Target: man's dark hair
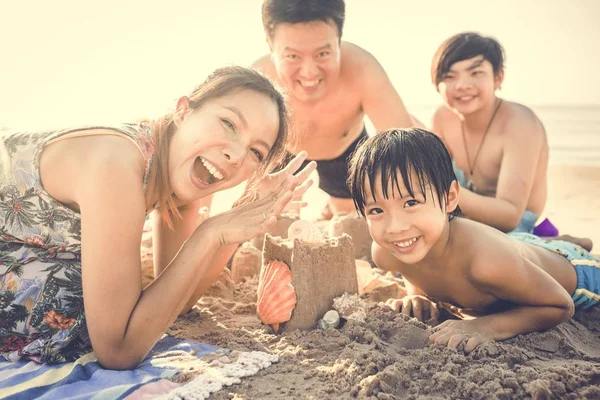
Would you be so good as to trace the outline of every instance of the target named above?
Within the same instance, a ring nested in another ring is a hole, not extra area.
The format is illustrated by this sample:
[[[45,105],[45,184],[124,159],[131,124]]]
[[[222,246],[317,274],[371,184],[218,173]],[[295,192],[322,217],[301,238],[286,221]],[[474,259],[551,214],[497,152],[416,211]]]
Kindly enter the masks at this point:
[[[480,55],[492,64],[494,75],[497,75],[504,67],[504,62],[505,56],[503,48],[497,40],[491,37],[486,37],[474,32],[463,32],[455,35],[446,40],[438,49],[434,55],[431,67],[431,78],[433,83],[437,86],[442,81],[443,77],[450,69],[453,64],[460,61],[467,60]]]
[[[391,129],[369,138],[360,144],[350,160],[349,177],[348,182],[355,206],[359,213],[364,216],[367,193],[367,179],[370,187],[370,195],[375,199],[374,189],[377,177],[380,173],[381,184],[383,195],[386,199],[395,194],[389,192],[390,181],[402,197],[399,186],[400,177],[410,196],[414,197],[414,185],[416,184],[427,200],[427,193],[436,193],[438,202],[441,209],[446,201],[452,182],[456,180],[451,157],[443,141],[433,133],[418,128],[408,129]],[[462,213],[458,205],[448,218],[452,219]],[[417,182],[411,182],[411,172],[415,175]]]
[[[344,0],[264,0],[262,8],[262,18],[265,31],[270,38],[272,39],[276,25],[283,23],[292,23],[290,24],[317,21],[323,21],[328,23],[330,19],[336,24],[340,40],[341,40],[345,16],[345,5]]]

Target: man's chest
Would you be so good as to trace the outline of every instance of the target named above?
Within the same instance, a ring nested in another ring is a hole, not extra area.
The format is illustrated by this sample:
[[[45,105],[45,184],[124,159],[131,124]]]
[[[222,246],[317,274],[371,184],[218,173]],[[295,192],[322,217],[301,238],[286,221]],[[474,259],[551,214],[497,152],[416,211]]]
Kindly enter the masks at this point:
[[[313,137],[327,137],[342,138],[348,134],[359,125],[358,129],[362,129],[363,114],[360,99],[350,94],[346,97],[337,94],[314,104],[305,104],[295,101],[290,101],[292,128],[295,134],[302,140],[309,140]]]

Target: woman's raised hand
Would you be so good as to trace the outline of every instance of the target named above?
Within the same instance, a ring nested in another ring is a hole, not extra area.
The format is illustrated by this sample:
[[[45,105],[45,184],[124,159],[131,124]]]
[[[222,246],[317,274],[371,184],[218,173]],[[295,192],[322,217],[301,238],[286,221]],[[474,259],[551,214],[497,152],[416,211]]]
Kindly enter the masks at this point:
[[[305,202],[301,201],[302,197],[307,190],[313,183],[312,179],[307,179],[316,168],[317,164],[314,160],[300,170],[301,166],[308,156],[307,152],[301,151],[282,169],[276,172],[267,175],[261,181],[256,190],[257,198],[260,199],[266,196],[287,181],[292,181],[294,185],[293,199],[286,207],[283,211],[298,210],[307,205]]]

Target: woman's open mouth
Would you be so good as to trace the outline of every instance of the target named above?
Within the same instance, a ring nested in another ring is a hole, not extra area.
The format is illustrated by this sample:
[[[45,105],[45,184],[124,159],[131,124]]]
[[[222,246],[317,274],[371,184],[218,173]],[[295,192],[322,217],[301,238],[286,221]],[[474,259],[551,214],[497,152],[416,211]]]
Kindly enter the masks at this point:
[[[218,170],[216,166],[211,163],[207,160],[199,156],[195,159],[193,169],[193,174],[196,179],[203,185],[210,185],[216,182],[221,181],[224,177],[222,173]]]

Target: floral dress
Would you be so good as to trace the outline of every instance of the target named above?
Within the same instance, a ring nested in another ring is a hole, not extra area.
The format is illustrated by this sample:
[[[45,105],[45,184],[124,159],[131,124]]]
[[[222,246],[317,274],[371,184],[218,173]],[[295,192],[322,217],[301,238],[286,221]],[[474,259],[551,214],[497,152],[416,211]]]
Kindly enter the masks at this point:
[[[66,207],[52,198],[41,185],[39,166],[40,155],[45,144],[70,137],[90,135],[86,131],[99,128],[110,129],[109,134],[121,135],[133,141],[143,154],[146,165],[144,177],[144,191],[146,187],[154,152],[149,126],[145,124],[129,124],[113,127],[98,126],[38,133],[18,132],[0,132],[0,356],[11,361],[27,359],[43,363],[56,363],[74,360],[92,349],[86,325],[83,299],[81,261],[81,221],[80,214]]]

